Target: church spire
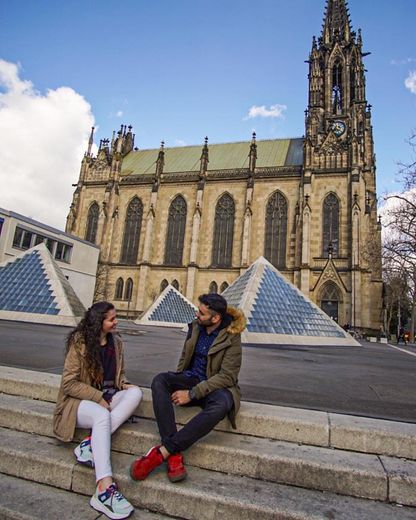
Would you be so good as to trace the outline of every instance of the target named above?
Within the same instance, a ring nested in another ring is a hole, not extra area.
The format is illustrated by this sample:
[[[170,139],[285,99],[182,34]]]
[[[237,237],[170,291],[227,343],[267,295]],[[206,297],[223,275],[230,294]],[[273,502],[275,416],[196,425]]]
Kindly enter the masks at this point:
[[[327,0],[324,22],[322,33],[323,40],[325,44],[333,43],[334,41],[339,40],[349,41],[351,36],[351,27],[348,8],[346,0]]]
[[[93,143],[94,129],[96,128],[92,127],[88,143],[88,147],[86,155],[89,157],[91,157],[91,154]]]

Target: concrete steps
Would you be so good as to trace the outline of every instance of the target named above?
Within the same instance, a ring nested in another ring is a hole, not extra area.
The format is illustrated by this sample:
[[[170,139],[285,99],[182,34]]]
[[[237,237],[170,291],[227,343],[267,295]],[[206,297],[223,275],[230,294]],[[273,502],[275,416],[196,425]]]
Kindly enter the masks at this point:
[[[192,520],[221,518],[240,519],[316,519],[320,518],[353,519],[416,519],[416,425],[345,416],[247,403],[243,403],[238,432],[232,432],[226,422],[185,453],[190,475],[185,482],[174,485],[167,480],[164,467],[156,470],[145,482],[132,482],[127,472],[134,455],[140,455],[158,441],[157,428],[153,417],[149,391],[145,389],[145,397],[137,411],[137,423],[124,425],[113,437],[113,462],[116,478],[127,497],[137,507],[158,513]],[[52,413],[60,376],[0,367],[0,446],[0,472],[6,474],[79,494],[92,494],[94,487],[94,471],[76,464],[72,452],[73,445],[61,444],[52,437]],[[195,411],[178,409],[178,422],[186,421]]]
[[[362,520],[392,520],[406,520],[416,518],[414,509],[361,499],[303,489],[191,467],[186,481],[176,485],[169,483],[163,467],[159,468],[145,482],[132,482],[126,471],[131,461],[131,456],[120,453],[113,453],[114,475],[123,491],[135,507],[190,520],[209,520],[219,518],[230,520],[252,520],[265,519],[300,520],[320,518],[335,518],[339,520],[350,520],[356,518]],[[0,472],[81,494],[92,495],[95,486],[93,470],[76,464],[71,450],[47,437],[0,428]]]
[[[6,475],[2,474],[0,481],[0,494],[1,498],[0,511],[0,519],[5,520],[55,520],[59,519],[78,520],[88,520],[105,519],[105,517],[90,507],[88,499],[84,496],[76,493]],[[142,510],[139,515],[140,520],[168,520],[172,518]]]
[[[351,452],[298,444],[215,431],[186,452],[186,462],[196,467],[312,489],[391,502],[399,502],[410,505],[416,505],[416,462],[403,460],[391,457]],[[41,435],[53,438],[52,423],[53,404],[36,400],[3,394],[0,400],[0,426],[14,430]],[[114,436],[112,444],[113,450],[138,456],[142,454],[159,441],[156,423],[152,420],[139,418],[136,423],[123,426]],[[405,470],[407,476],[406,481],[400,477]],[[78,439],[82,438],[84,432],[79,432]]]

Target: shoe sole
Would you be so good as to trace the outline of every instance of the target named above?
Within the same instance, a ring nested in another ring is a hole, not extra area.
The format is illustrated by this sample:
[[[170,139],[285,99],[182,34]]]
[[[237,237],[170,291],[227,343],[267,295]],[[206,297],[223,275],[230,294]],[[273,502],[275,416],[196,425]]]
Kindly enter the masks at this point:
[[[78,447],[77,446],[74,450],[74,454],[76,458],[77,462],[83,465],[93,468],[95,467],[95,465],[93,461],[82,459],[80,453],[78,449]]]
[[[174,476],[170,476],[168,475],[170,482],[175,483],[182,481],[187,478],[187,473],[185,470],[185,472],[179,475]]]
[[[132,508],[129,512],[123,513],[118,514],[111,511],[107,508],[93,495],[90,500],[90,506],[95,510],[101,513],[102,513],[112,520],[122,520],[127,518],[131,516],[131,515],[134,511],[134,510],[133,506]]]

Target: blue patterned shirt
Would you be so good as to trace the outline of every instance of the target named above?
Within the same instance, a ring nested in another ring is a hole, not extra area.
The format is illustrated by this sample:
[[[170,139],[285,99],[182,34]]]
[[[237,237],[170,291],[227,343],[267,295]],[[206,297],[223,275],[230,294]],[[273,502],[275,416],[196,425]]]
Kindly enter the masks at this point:
[[[220,331],[220,327],[208,334],[204,326],[199,326],[199,335],[193,356],[189,368],[183,372],[185,376],[192,377],[197,377],[201,381],[206,380],[207,376],[206,372],[207,366],[207,358],[208,352]]]

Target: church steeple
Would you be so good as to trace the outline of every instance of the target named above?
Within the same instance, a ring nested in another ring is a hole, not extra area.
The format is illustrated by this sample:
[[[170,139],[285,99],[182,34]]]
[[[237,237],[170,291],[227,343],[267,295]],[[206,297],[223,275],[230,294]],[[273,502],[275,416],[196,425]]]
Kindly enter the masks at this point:
[[[365,71],[363,59],[368,53],[363,52],[361,32],[355,33],[352,29],[346,0],[326,0],[325,14],[321,38],[313,38],[311,51],[309,57],[309,101],[306,113],[306,132],[305,165],[307,169],[338,169],[354,167],[356,170],[368,163],[369,150],[372,145],[372,136],[371,121],[367,104],[365,88]]]
[[[323,43],[328,44],[332,43],[335,41],[350,41],[351,33],[351,27],[348,9],[346,0],[327,0],[327,2],[322,33]]]

